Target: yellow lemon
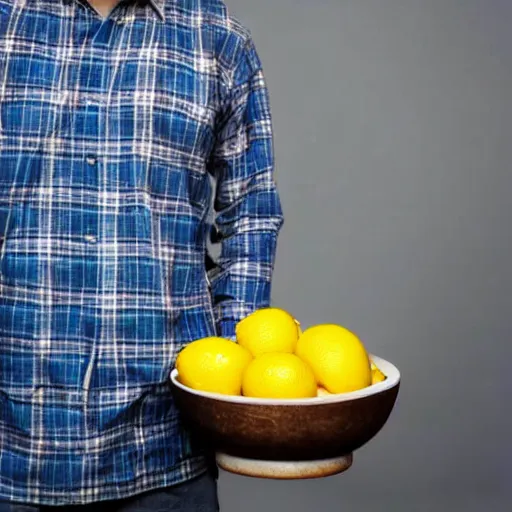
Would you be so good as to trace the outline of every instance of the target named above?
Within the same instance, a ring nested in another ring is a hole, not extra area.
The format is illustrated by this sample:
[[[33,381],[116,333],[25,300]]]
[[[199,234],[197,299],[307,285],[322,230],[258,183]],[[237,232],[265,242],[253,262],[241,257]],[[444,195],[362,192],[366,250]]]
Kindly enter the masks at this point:
[[[188,387],[198,390],[230,395],[240,395],[242,382],[243,372],[252,359],[252,356],[248,350],[234,342],[227,339],[216,337],[208,337],[193,342],[187,345],[177,356],[176,365],[179,381]]]
[[[354,391],[371,385],[371,369],[369,357],[363,344],[356,335],[341,326],[332,324],[322,324],[306,329],[298,341],[296,348],[296,354],[307,363],[312,369],[319,385],[331,393],[342,393]]]
[[[383,381],[386,380],[386,377],[382,371],[377,367],[373,361],[371,361],[371,371],[372,377],[371,384],[373,385]]]
[[[293,353],[300,333],[300,324],[293,316],[284,310],[279,308],[264,308],[256,311],[246,317],[237,324],[236,329],[236,337],[238,342],[241,346],[245,347],[255,356],[265,353],[274,352]]]
[[[317,393],[317,384],[313,373],[310,367],[296,355],[288,353],[265,353],[253,359],[245,371],[242,384],[242,391],[243,395],[250,397],[286,399],[315,397]]]

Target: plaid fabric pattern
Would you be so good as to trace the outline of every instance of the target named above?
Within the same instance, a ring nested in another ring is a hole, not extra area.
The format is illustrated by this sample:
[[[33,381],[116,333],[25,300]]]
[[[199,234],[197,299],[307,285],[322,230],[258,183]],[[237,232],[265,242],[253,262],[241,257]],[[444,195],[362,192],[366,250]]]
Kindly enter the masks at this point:
[[[228,12],[220,0],[122,1],[105,21],[83,0],[0,0],[0,499],[49,505],[80,504],[119,498],[187,480],[205,470],[204,453],[183,429],[166,381],[179,350],[188,342],[214,333],[233,338],[235,322],[253,310],[268,305],[277,238],[283,219],[273,173],[272,131],[268,97],[260,62],[250,35]],[[213,219],[221,251],[209,275],[204,263]]]

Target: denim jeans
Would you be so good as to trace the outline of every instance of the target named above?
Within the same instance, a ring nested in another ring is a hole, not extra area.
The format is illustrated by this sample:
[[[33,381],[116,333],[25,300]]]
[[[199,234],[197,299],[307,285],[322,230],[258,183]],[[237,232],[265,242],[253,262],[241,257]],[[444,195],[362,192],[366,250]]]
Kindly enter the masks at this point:
[[[0,501],[0,512],[167,512],[171,511],[178,512],[219,512],[219,507],[217,489],[217,478],[209,473],[205,473],[201,476],[177,486],[152,491],[119,501],[113,501],[82,506],[57,507],[37,506]]]

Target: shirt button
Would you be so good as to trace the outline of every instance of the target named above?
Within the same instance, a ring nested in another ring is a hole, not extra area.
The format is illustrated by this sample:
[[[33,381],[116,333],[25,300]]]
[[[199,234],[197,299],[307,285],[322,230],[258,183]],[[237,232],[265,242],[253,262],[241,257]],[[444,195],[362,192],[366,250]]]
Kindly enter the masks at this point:
[[[84,238],[87,243],[93,244],[97,243],[97,239],[94,235],[88,234],[89,235],[85,235]]]
[[[93,166],[97,164],[97,159],[93,156],[88,156],[86,159],[88,165]]]

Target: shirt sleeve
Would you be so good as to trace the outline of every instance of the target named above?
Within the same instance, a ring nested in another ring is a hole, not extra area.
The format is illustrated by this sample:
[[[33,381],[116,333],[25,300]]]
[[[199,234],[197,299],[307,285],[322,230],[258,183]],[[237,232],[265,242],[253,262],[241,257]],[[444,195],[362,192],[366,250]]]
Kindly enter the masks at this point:
[[[221,248],[216,271],[211,277],[210,282],[219,336],[234,339],[236,323],[254,310],[271,305],[271,283],[275,259],[278,233],[284,221],[274,173],[273,131],[268,92],[259,57],[253,42],[250,38],[240,52],[230,85],[222,102],[216,130],[216,141],[211,160],[211,171],[216,180],[216,190],[214,206],[216,235]]]

